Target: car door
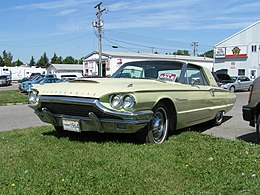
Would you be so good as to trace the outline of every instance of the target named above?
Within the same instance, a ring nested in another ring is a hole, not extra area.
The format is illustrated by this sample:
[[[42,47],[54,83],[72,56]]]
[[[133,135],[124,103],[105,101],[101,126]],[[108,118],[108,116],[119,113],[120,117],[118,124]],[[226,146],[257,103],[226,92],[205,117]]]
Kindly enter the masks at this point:
[[[248,90],[249,88],[252,83],[252,81],[247,77],[242,77],[241,80],[242,85],[243,89]]]
[[[189,110],[186,110],[185,115],[182,115],[186,118],[181,118],[186,122],[186,126],[188,126],[200,123],[209,120],[215,112],[214,113],[215,106],[220,103],[217,102],[219,98],[219,93],[215,93],[217,92],[217,87],[214,87],[210,86],[206,78],[206,76],[202,68],[188,64],[184,78],[184,82],[185,84],[190,85],[190,90],[188,92],[188,96],[189,98],[187,102]]]

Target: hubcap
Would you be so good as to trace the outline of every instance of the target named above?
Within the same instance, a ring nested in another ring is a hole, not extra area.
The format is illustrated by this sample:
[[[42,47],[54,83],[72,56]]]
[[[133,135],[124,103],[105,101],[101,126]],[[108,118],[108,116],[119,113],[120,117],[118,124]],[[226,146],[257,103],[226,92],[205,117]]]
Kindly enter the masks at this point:
[[[216,119],[218,122],[222,120],[223,113],[222,112],[218,112],[216,116]]]
[[[152,120],[151,123],[151,129],[154,139],[155,142],[159,142],[164,138],[167,126],[166,121],[166,112],[163,108],[159,108],[154,115]]]

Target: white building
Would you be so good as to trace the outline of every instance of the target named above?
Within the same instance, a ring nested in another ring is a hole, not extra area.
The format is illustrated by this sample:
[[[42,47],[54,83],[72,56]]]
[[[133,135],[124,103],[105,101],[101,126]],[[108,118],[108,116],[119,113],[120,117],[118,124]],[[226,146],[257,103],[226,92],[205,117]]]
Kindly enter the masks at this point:
[[[176,55],[154,54],[132,53],[128,52],[103,52],[102,55],[102,64],[103,66],[102,71],[103,75],[108,76],[106,75],[111,75],[122,65],[127,62],[133,61],[144,60],[181,60],[189,62],[198,63],[212,70],[213,66],[213,60],[212,58],[202,57],[186,56],[180,55]],[[83,68],[83,74],[86,75],[97,75],[98,73],[99,52],[95,51],[91,53],[84,57]]]
[[[52,74],[56,74],[58,78],[71,78],[82,77],[82,72],[83,72],[82,68],[82,64],[51,64],[47,69],[47,73]]]
[[[235,34],[222,41],[218,43],[214,46],[214,71],[221,70],[226,71],[229,75],[233,76],[238,75],[244,75],[249,77],[253,79],[260,75],[260,19],[259,21],[249,26]]]

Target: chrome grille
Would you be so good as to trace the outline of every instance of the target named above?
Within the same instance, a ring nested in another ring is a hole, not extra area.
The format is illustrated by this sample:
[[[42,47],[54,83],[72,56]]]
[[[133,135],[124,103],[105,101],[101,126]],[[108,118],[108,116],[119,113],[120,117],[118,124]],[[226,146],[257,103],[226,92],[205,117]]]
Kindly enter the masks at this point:
[[[42,102],[41,107],[43,108],[47,108],[47,110],[54,114],[60,114],[74,116],[88,117],[89,116],[89,112],[93,112],[97,117],[102,118],[108,118],[106,117],[112,118],[116,118],[106,114],[95,108],[94,106],[90,105],[69,104],[64,103],[46,102]]]

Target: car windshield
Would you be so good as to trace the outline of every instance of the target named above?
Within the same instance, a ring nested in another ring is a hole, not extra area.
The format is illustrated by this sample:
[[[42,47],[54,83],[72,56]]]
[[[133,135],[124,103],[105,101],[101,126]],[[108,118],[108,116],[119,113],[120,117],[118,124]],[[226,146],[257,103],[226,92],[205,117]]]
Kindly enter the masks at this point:
[[[125,64],[116,71],[112,76],[112,78],[127,78],[142,79],[146,78],[151,79],[156,79],[173,82],[178,82],[179,80],[183,64],[184,63],[169,61],[141,61],[137,62],[133,62],[127,63]]]
[[[40,75],[38,75],[34,77],[33,78],[31,81],[39,81],[37,80],[44,78]]]
[[[33,80],[33,83],[38,83],[42,81],[43,79],[44,81],[44,77],[40,76],[42,77],[39,77],[35,80]]]
[[[234,76],[231,77],[232,81],[236,81],[238,77]]]

